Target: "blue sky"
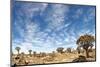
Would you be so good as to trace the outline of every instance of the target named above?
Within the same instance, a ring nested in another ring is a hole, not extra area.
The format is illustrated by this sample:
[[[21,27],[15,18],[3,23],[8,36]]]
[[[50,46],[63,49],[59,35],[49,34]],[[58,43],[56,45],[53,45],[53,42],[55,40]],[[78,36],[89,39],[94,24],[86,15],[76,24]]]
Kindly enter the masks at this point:
[[[43,3],[39,3],[23,2],[17,1],[13,3],[12,10],[12,51],[16,53],[15,47],[19,46],[20,48],[21,46],[21,52],[28,52],[29,49],[32,49],[33,51],[42,52],[50,52],[56,50],[57,47],[64,47],[66,49],[68,47],[75,48],[77,47],[76,42],[80,35],[89,34],[96,36],[95,35],[95,7],[93,6],[89,6],[75,5],[61,4]]]

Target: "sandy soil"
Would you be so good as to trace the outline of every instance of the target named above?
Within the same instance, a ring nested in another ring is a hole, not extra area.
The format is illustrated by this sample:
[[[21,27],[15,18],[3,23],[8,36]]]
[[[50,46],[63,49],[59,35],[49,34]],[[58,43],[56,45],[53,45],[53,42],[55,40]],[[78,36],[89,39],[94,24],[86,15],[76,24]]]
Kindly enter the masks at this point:
[[[79,57],[79,55],[85,56],[85,53],[77,54],[79,53],[61,53],[63,54],[59,53],[55,53],[53,56],[48,54],[45,55],[47,56],[42,56],[38,57],[33,55],[33,53],[31,56],[27,54],[16,56],[18,55],[12,55],[12,65],[16,63],[18,65],[25,65],[38,64],[42,64],[55,63],[69,62],[71,62],[75,59]],[[90,61],[95,61],[95,49],[93,52],[89,52],[89,54],[90,58],[85,58]],[[17,58],[16,59],[16,57],[17,57]]]

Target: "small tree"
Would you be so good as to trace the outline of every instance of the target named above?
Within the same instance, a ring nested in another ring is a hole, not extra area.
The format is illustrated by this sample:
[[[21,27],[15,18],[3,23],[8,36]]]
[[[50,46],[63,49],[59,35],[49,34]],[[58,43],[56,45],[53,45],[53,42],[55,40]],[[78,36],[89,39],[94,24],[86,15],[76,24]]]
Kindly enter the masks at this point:
[[[20,54],[24,56],[25,53],[24,52],[20,52],[22,53]]]
[[[93,47],[93,43],[95,40],[94,36],[89,35],[85,34],[87,35],[80,36],[76,43],[77,45],[78,43],[78,47],[82,47],[86,52],[86,56],[88,59],[89,55],[88,51],[89,53],[88,49],[89,47]]]
[[[62,47],[60,47],[55,50],[59,53],[63,53],[64,48]]]
[[[35,58],[36,54],[36,51],[33,51],[33,55]]]
[[[14,48],[17,50],[19,56],[19,52],[21,48],[19,47]]]
[[[70,53],[71,53],[71,48],[67,48],[67,52]]]
[[[42,57],[45,57],[46,55],[45,51],[44,53],[43,51],[41,54]]]
[[[55,51],[52,51],[52,54],[55,54]]]
[[[54,58],[56,56],[55,51],[52,51],[51,57],[52,56]]]
[[[24,58],[25,53],[23,52],[21,52],[21,58]]]
[[[31,54],[32,50],[29,50],[29,54],[31,57]]]

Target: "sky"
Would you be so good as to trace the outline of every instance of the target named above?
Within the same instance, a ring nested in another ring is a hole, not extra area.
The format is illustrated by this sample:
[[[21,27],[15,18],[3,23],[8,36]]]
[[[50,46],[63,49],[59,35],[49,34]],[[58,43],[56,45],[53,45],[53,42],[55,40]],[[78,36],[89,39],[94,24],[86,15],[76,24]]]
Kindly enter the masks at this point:
[[[30,49],[37,52],[46,52],[57,51],[55,50],[59,47],[62,47],[66,49],[69,47],[71,48],[75,48],[77,47],[76,40],[82,35],[86,34],[90,34],[94,36],[95,36],[95,6],[90,6],[74,5],[66,4],[48,3],[30,2],[26,2],[14,1],[12,5],[12,23],[12,50],[15,54],[16,52],[15,47],[20,47],[21,49],[20,51],[22,52],[26,52],[27,53]]]

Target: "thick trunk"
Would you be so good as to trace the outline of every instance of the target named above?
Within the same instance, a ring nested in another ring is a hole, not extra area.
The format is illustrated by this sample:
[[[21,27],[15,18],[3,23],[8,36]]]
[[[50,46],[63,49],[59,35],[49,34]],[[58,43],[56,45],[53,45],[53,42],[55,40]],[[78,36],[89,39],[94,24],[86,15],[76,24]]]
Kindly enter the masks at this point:
[[[30,51],[29,55],[32,56]]]
[[[18,50],[18,54],[19,56],[19,52]]]
[[[89,53],[87,48],[86,51],[86,57],[89,58]]]
[[[80,54],[80,50],[78,50],[78,54]]]

